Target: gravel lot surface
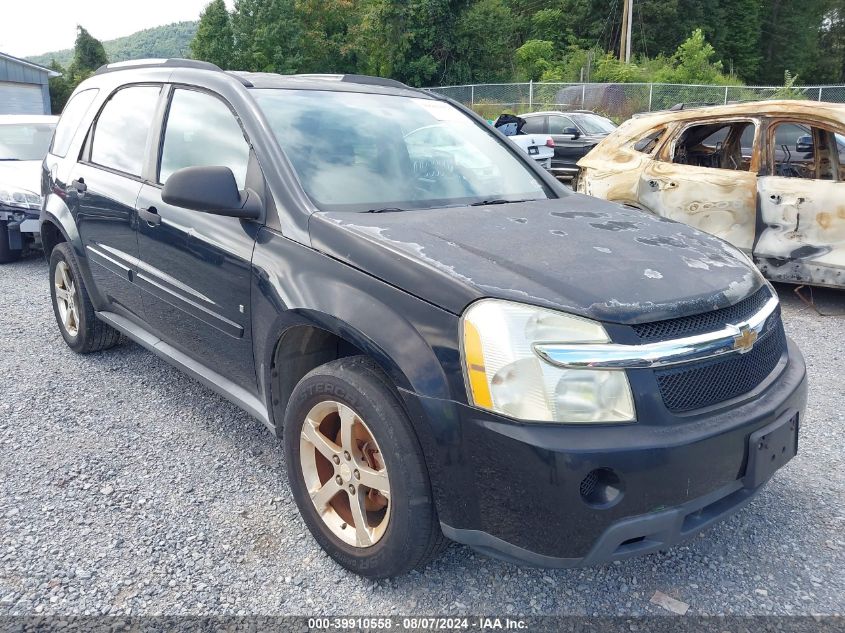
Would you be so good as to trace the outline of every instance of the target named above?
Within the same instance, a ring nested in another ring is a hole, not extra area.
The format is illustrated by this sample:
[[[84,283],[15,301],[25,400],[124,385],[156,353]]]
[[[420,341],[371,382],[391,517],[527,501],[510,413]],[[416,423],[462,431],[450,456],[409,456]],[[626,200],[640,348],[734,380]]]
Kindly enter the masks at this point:
[[[811,379],[809,412],[802,430],[799,454],[746,509],[685,545],[640,559],[593,569],[549,570],[522,568],[488,559],[456,544],[426,570],[396,580],[374,583],[345,572],[322,553],[304,527],[288,491],[281,447],[260,423],[134,344],[126,343],[101,355],[77,356],[62,343],[50,306],[46,263],[37,255],[0,268],[0,520],[0,614],[449,614],[576,614],[580,615],[669,614],[649,601],[657,590],[689,605],[688,614],[845,614],[845,459],[842,410],[845,403],[845,316],[821,316],[796,299],[790,287],[780,286],[787,329],[805,352]],[[845,311],[845,292],[816,291],[816,301],[829,310]]]

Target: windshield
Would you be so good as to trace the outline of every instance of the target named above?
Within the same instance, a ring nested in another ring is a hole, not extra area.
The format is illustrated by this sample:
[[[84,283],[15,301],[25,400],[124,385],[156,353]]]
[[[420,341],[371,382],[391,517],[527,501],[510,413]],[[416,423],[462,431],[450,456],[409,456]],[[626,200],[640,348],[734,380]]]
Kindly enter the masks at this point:
[[[579,117],[578,118],[578,122],[586,134],[591,135],[599,135],[612,133],[616,129],[616,125],[608,119],[595,115],[584,115]]]
[[[513,201],[548,197],[540,180],[491,133],[451,105],[432,99],[346,92],[270,89],[256,89],[254,94],[280,145],[288,157],[308,194],[320,209],[338,211],[366,211],[420,209],[462,205],[494,200]]]
[[[42,160],[46,155],[56,123],[20,123],[18,124],[0,124],[0,160],[14,160],[27,161]]]

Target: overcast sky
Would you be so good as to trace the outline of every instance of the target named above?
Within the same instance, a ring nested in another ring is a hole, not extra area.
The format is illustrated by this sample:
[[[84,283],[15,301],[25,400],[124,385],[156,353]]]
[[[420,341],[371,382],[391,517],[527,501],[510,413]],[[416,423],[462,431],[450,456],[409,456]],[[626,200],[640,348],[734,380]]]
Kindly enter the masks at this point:
[[[77,24],[84,26],[92,35],[101,40],[108,40],[127,35],[143,29],[179,21],[196,20],[209,0],[0,0],[0,51],[19,57],[23,57],[73,47]],[[227,1],[230,8],[233,2]]]

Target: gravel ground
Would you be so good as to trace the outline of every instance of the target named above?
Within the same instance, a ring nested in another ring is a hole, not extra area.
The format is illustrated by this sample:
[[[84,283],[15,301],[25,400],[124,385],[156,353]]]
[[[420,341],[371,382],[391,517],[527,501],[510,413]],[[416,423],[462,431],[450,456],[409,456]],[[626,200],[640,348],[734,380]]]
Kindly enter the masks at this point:
[[[806,355],[810,376],[810,403],[797,457],[777,475],[750,506],[682,547],[628,562],[581,570],[538,570],[497,562],[456,545],[424,571],[377,584],[345,572],[323,554],[306,530],[288,490],[281,448],[261,424],[133,343],[96,355],[76,356],[63,344],[50,308],[46,265],[38,255],[0,269],[0,374],[5,379],[0,404],[0,614],[452,614],[558,614],[599,615],[668,613],[649,601],[657,590],[690,605],[688,614],[845,614],[845,468],[842,445],[845,317],[823,317],[797,300],[788,286],[780,287],[787,327]],[[845,292],[816,291],[817,302],[831,310],[845,311]]]

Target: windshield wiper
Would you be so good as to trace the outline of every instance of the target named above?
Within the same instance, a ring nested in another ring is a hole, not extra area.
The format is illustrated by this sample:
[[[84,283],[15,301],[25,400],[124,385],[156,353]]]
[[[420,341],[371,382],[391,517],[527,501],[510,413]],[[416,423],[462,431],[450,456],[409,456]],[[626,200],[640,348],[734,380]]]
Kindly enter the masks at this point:
[[[384,207],[386,208],[372,209],[368,210],[367,213],[379,213],[400,212],[404,211],[406,210],[401,208],[395,207]]]
[[[503,204],[518,203],[527,202],[530,200],[517,200],[495,199],[485,200],[473,203],[468,206],[479,206],[494,205]]]
[[[16,158],[0,158],[0,161],[19,161],[22,159]]]

